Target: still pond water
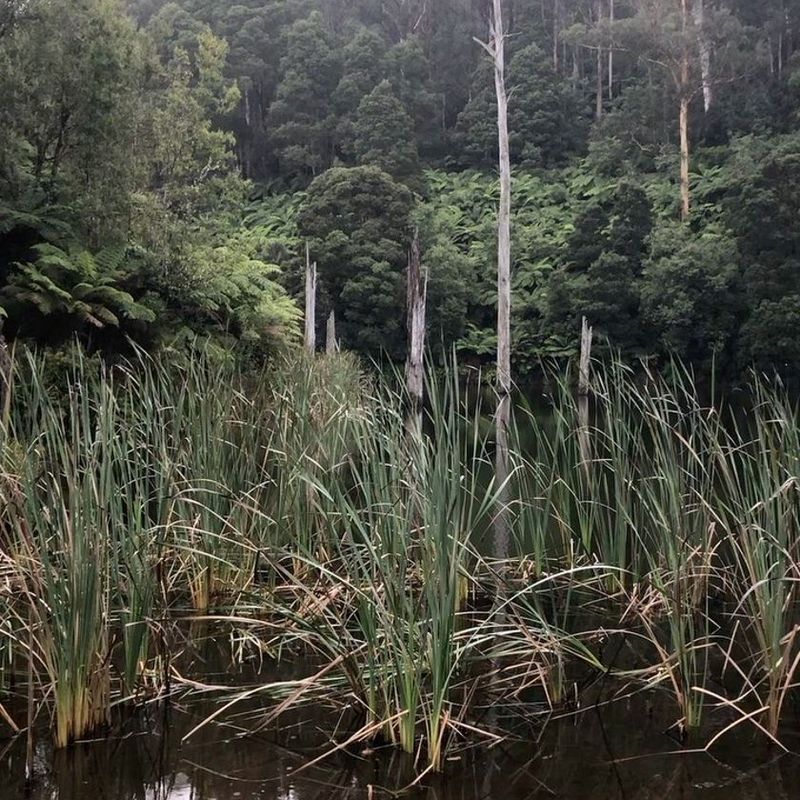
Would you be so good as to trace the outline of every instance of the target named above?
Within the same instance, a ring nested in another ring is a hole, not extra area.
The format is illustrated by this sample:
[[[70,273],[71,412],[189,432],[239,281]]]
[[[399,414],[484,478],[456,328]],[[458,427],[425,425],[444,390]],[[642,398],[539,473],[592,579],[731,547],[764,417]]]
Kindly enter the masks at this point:
[[[310,763],[333,746],[339,716],[321,708],[297,710],[253,734],[270,703],[259,699],[233,708],[186,739],[187,734],[219,707],[219,699],[197,694],[176,699],[167,707],[155,703],[120,726],[109,738],[83,744],[65,752],[53,753],[43,734],[36,748],[36,781],[27,787],[24,779],[25,741],[0,738],[0,800],[335,800],[400,796],[430,800],[522,800],[528,798],[563,798],[567,800],[696,800],[788,800],[800,797],[800,756],[779,752],[748,726],[742,726],[715,745],[711,753],[684,753],[667,731],[677,715],[667,696],[648,694],[606,703],[613,689],[609,686],[579,713],[531,728],[516,741],[467,749],[449,761],[445,775],[426,778],[422,784],[409,788],[414,776],[413,765],[389,751],[340,751],[321,762]],[[216,636],[207,636],[202,645],[184,656],[181,671],[208,683],[245,686],[309,673],[309,666],[297,663],[292,670],[270,666],[228,667],[227,649]],[[712,714],[708,737],[731,720]],[[800,737],[788,732],[783,740],[790,749],[800,752]]]

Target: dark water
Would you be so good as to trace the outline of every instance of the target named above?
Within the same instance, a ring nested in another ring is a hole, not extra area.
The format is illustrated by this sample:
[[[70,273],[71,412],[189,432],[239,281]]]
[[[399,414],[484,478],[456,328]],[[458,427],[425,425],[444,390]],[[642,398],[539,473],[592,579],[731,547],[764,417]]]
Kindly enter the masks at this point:
[[[655,799],[783,800],[800,796],[800,757],[780,752],[746,724],[724,738],[708,753],[687,753],[666,731],[678,714],[667,695],[642,694],[606,705],[585,707],[579,714],[528,727],[523,738],[493,746],[471,746],[453,756],[443,776],[430,776],[413,788],[414,765],[392,750],[337,752],[318,764],[307,765],[342,739],[343,719],[331,710],[310,707],[294,711],[254,734],[271,703],[257,697],[233,708],[185,740],[185,736],[220,705],[212,696],[177,698],[169,706],[153,703],[134,717],[119,724],[112,736],[53,754],[44,734],[36,749],[36,782],[27,788],[24,779],[25,741],[0,738],[0,800],[311,800],[403,796],[433,800],[517,800],[556,797],[572,800],[646,800]],[[181,667],[208,682],[250,686],[266,681],[308,674],[315,670],[301,663],[289,668],[220,665],[225,648],[212,638]],[[712,711],[706,740],[732,720],[720,712]],[[784,736],[786,746],[800,751],[800,737]]]

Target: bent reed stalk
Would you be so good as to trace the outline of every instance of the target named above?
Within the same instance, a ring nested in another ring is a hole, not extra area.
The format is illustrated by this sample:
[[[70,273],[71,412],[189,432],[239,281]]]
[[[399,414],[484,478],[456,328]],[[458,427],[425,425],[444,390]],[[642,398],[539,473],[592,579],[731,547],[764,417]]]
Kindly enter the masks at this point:
[[[346,741],[379,740],[396,745],[436,771],[465,739],[502,737],[485,703],[513,705],[545,714],[581,699],[577,674],[599,674],[672,696],[682,731],[699,730],[714,698],[721,713],[748,719],[776,739],[800,664],[796,594],[800,573],[800,439],[797,410],[781,388],[754,378],[749,415],[702,403],[691,375],[674,365],[669,380],[616,363],[595,368],[590,463],[577,436],[582,423],[569,376],[555,376],[545,415],[519,403],[509,425],[510,474],[502,487],[492,479],[493,440],[479,401],[467,392],[455,361],[429,376],[423,426],[408,430],[408,399],[392,378],[368,377],[349,354],[294,357],[248,376],[198,350],[176,365],[140,353],[124,364],[103,367],[76,350],[69,367],[55,378],[46,355],[19,350],[14,367],[13,392],[0,436],[0,679],[32,663],[36,700],[50,709],[56,746],[65,746],[115,722],[115,711],[159,696],[174,679],[163,620],[175,610],[232,619],[263,652],[315,654],[321,665],[309,679],[247,689],[277,698],[274,715],[301,702],[353,707],[359,720]],[[500,564],[485,555],[501,496],[515,545],[507,563]],[[629,642],[627,664],[606,664],[602,644],[611,635]],[[730,696],[709,689],[710,681],[729,687]],[[184,681],[184,691],[200,691],[197,681]],[[0,693],[0,724],[9,716]],[[238,699],[229,691],[222,710]]]

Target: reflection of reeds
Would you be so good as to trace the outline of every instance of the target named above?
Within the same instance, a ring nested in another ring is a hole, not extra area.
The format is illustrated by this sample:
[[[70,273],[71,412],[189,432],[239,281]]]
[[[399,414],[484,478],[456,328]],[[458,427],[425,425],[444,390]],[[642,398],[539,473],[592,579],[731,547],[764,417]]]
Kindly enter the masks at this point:
[[[126,365],[102,369],[77,354],[66,380],[54,392],[43,356],[22,353],[15,367],[14,393],[0,436],[0,670],[32,659],[37,700],[51,704],[56,744],[64,745],[111,721],[112,698],[143,699],[161,691],[171,663],[160,619],[175,605],[236,620],[263,619],[245,638],[269,654],[308,647],[323,659],[320,671],[308,679],[248,689],[276,697],[276,714],[301,702],[354,703],[364,724],[350,739],[383,739],[441,769],[448,750],[469,737],[502,735],[484,728],[479,713],[485,690],[495,702],[552,710],[576,699],[575,668],[670,691],[678,705],[683,729],[699,728],[709,697],[775,737],[800,664],[797,630],[800,439],[796,410],[780,391],[755,382],[753,411],[746,423],[699,402],[692,378],[675,365],[671,382],[615,364],[595,369],[588,449],[575,434],[584,423],[566,378],[555,380],[548,416],[518,405],[509,428],[509,476],[502,486],[490,479],[493,460],[485,422],[461,389],[456,364],[429,376],[424,424],[408,430],[406,397],[387,380],[368,380],[347,354],[279,363],[255,379],[197,353],[175,367],[141,354]],[[505,563],[481,554],[501,497],[515,546]],[[606,632],[627,638],[638,663],[608,666],[601,656]],[[715,672],[740,684],[730,698],[708,688]]]

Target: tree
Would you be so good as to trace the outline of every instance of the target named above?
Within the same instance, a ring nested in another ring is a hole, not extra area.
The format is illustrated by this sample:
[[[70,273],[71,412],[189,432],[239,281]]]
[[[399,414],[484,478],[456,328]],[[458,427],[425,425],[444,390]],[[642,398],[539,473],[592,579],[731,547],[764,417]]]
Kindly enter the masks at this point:
[[[511,167],[508,122],[508,104],[505,81],[505,44],[506,34],[503,21],[502,0],[493,0],[489,42],[487,49],[492,58],[494,68],[499,152],[500,198],[498,210],[497,301],[498,305],[497,322],[497,385],[499,397],[496,413],[496,479],[502,490],[501,509],[497,516],[496,533],[496,555],[501,559],[508,555],[510,529],[505,504],[505,484],[508,478],[508,430],[511,414],[511,236]]]
[[[715,358],[718,362],[725,361],[737,317],[737,280],[739,255],[735,240],[725,229],[710,227],[697,238],[685,226],[674,224],[663,226],[655,232],[652,241],[652,251],[644,271],[642,291],[643,320],[653,327],[663,352],[672,354],[708,369]]]
[[[563,162],[567,156],[582,149],[586,133],[586,121],[580,113],[576,95],[568,84],[561,81],[544,52],[533,43],[515,52],[509,65],[509,84],[512,92],[509,112],[510,146],[515,162],[527,167],[550,166]]]
[[[337,144],[339,152],[349,161],[355,161],[354,138],[359,107],[366,96],[370,94],[385,76],[384,62],[386,54],[386,44],[376,32],[362,26],[342,49],[343,67],[342,75],[333,97],[333,104],[337,118]]]
[[[533,44],[517,50],[509,62],[507,81],[510,88],[509,110],[510,151],[513,162],[528,167],[552,166],[562,162],[570,155],[582,148],[586,132],[586,124],[578,109],[577,98],[570,86],[558,77],[544,53],[537,45]],[[463,153],[467,164],[488,166],[496,161],[498,156],[497,133],[493,124],[495,98],[491,89],[491,78],[488,65],[479,65],[474,76],[475,92],[458,119],[456,141]]]
[[[324,318],[331,309],[335,311],[338,335],[347,349],[376,356],[385,351],[394,358],[402,358],[405,351],[404,320],[405,283],[404,279],[410,235],[410,216],[413,206],[413,197],[408,189],[374,165],[350,168],[337,167],[316,178],[310,186],[298,220],[300,235],[307,238],[318,264],[320,297],[320,316]]]
[[[563,266],[552,274],[549,289],[547,325],[565,340],[580,327],[581,319],[585,317],[594,329],[607,337],[612,347],[634,353],[647,338],[640,317],[641,278],[653,224],[650,203],[643,190],[629,183],[622,183],[609,197],[590,202],[578,216],[572,234],[568,237],[563,253]]]
[[[677,97],[678,107],[678,127],[680,147],[680,180],[681,216],[684,221],[688,220],[691,208],[690,169],[691,150],[690,135],[690,108],[696,93],[703,92],[710,109],[712,76],[710,53],[715,44],[711,39],[712,30],[720,43],[733,37],[737,27],[732,17],[723,9],[711,15],[704,6],[702,14],[693,14],[694,5],[704,0],[635,0],[635,13],[632,17],[619,20],[614,26],[627,46],[640,54],[640,59],[663,69],[671,80]]]
[[[281,76],[269,114],[269,123],[273,128],[272,138],[275,144],[283,174],[298,179],[308,179],[321,173],[332,162],[335,124],[332,114],[331,97],[339,81],[340,66],[337,52],[324,28],[321,14],[315,11],[307,18],[296,21],[288,31],[286,53],[281,60],[280,69]]]
[[[419,163],[412,121],[395,95],[388,80],[384,80],[362,100],[358,108],[354,129],[354,147],[358,163],[362,165],[374,165],[396,178],[406,182],[413,182],[419,171]]]
[[[436,98],[431,79],[431,66],[419,38],[415,36],[403,40],[392,47],[387,54],[387,72],[394,92],[413,121],[417,146],[421,153],[430,155],[434,153],[442,138],[439,128]]]

